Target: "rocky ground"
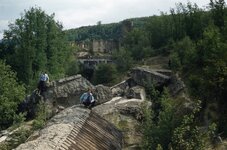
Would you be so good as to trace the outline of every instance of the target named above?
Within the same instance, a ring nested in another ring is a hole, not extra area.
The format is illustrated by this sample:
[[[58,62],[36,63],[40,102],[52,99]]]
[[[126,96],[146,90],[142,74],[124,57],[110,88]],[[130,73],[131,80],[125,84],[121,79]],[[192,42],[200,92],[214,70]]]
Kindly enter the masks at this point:
[[[37,96],[35,92],[26,98],[24,102],[30,106],[34,106],[27,109],[35,108],[34,102],[39,101],[40,99],[44,101],[48,109],[48,118],[52,118],[47,123],[45,128],[32,134],[25,144],[20,145],[17,149],[27,149],[31,148],[43,150],[61,148],[63,146],[69,147],[76,144],[69,137],[79,139],[83,137],[79,135],[83,135],[88,138],[94,139],[98,139],[106,132],[104,129],[112,130],[111,134],[106,138],[107,142],[109,138],[121,144],[121,149],[138,149],[142,136],[140,127],[143,109],[149,109],[153,103],[147,101],[146,93],[144,87],[148,84],[156,83],[159,86],[167,86],[172,92],[173,96],[183,92],[184,86],[183,82],[169,70],[159,69],[152,69],[149,67],[137,67],[132,70],[128,79],[112,87],[109,87],[101,85],[94,86],[87,80],[80,75],[73,76],[51,82],[47,90],[44,95],[44,99]],[[79,96],[89,88],[93,88],[95,97],[98,101],[96,106],[91,111],[80,107],[79,104]],[[89,129],[92,128],[98,130],[96,134],[90,134],[90,130],[85,130],[81,125],[86,123]],[[101,117],[108,122],[103,126],[97,122],[94,119],[102,121]],[[92,149],[96,149],[94,143],[90,142],[91,146],[93,143]],[[112,146],[114,145],[104,144],[104,146]],[[115,148],[120,145],[114,144]],[[122,137],[118,131],[122,132]],[[118,140],[122,138],[122,143]],[[70,139],[66,140],[67,136]],[[117,135],[118,138],[114,137]],[[166,58],[164,62],[166,63]],[[77,134],[81,132],[82,134]]]

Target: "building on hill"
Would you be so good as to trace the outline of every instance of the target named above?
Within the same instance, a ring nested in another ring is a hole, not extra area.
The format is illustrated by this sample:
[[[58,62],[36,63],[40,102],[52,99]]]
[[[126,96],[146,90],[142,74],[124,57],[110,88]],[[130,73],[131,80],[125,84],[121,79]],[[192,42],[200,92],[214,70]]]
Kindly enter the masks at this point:
[[[109,57],[105,58],[82,58],[78,59],[79,62],[84,65],[85,68],[94,69],[98,64],[103,63],[107,64],[108,63],[109,64],[114,62],[110,59],[112,58],[107,58]]]
[[[112,53],[114,49],[119,49],[119,42],[116,40],[106,40],[100,39],[98,40],[84,41],[76,42],[76,45],[81,49],[79,50],[86,51],[92,51],[94,53],[107,53],[111,54]]]
[[[111,52],[115,49],[119,49],[119,42],[115,40],[104,40],[100,39],[102,40],[93,40],[92,43],[92,47],[91,45],[92,50],[95,54],[97,52],[104,53],[113,53]]]
[[[81,42],[76,42],[76,44],[80,49],[80,50],[84,51],[88,51],[91,50],[91,45],[90,41],[79,41]]]

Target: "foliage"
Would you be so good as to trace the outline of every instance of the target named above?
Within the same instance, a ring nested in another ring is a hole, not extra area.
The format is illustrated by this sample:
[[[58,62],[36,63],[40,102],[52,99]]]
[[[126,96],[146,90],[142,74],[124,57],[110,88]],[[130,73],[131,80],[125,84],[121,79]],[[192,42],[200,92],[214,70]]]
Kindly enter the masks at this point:
[[[78,73],[79,73],[80,70],[78,61],[77,60],[73,60],[75,61],[72,61],[68,64],[66,68],[67,68],[66,71],[66,75],[70,76],[75,75]]]
[[[150,48],[151,50],[148,39],[145,32],[136,28],[137,29],[133,29],[131,32],[127,33],[124,39],[124,46],[127,51],[130,51],[131,55],[134,60],[142,60],[142,59],[147,57],[150,56]]]
[[[93,80],[95,84],[111,83],[113,83],[117,77],[117,73],[116,66],[114,64],[110,64],[100,63],[102,64],[98,64],[97,67],[94,72],[94,78]]]
[[[193,107],[193,111],[191,113],[187,114],[182,118],[178,115],[176,110],[177,106],[176,102],[169,98],[169,96],[164,89],[164,93],[158,96],[160,103],[160,110],[154,109],[150,110],[145,108],[144,113],[145,119],[142,125],[143,133],[142,149],[174,149],[179,150],[183,149],[187,150],[198,149],[204,149],[206,142],[208,142],[212,132],[215,129],[210,129],[207,133],[207,130],[202,130],[197,126],[196,115],[200,110],[200,103],[196,103]],[[155,114],[155,111],[159,111],[158,115],[157,117]],[[154,119],[156,117],[158,118]]]
[[[210,26],[205,30],[204,35],[204,39],[201,40],[198,46],[199,50],[197,56],[198,54],[197,64],[199,64],[200,72],[193,75],[193,77],[200,81],[200,82],[197,83],[197,87],[200,87],[202,92],[198,95],[202,98],[204,104],[216,102],[219,106],[218,110],[221,115],[219,120],[218,127],[221,133],[225,128],[227,115],[226,108],[227,104],[225,98],[226,100],[227,78],[227,50],[226,39],[222,39],[222,36],[217,27],[213,26]],[[190,89],[194,89],[193,84]]]
[[[210,4],[208,5],[210,5],[212,17],[214,24],[222,30],[225,24],[225,10],[224,10],[226,6],[225,1],[223,0],[214,0],[216,1],[210,0]]]
[[[188,37],[184,37],[183,39],[175,43],[173,47],[174,47],[174,49],[171,53],[170,57],[171,63],[171,69],[173,69],[177,70],[191,68],[191,62],[195,62],[195,45],[192,40]]]
[[[69,41],[74,41],[78,42],[88,40],[97,39],[95,40],[104,39],[106,40],[111,39],[118,39],[121,35],[121,24],[116,23],[108,24],[100,24],[92,26],[82,27],[81,27],[77,29],[70,29],[65,31],[66,34]]]
[[[1,113],[0,120],[0,129],[5,128],[10,125],[15,121],[15,118],[17,121],[18,116],[16,113],[17,109],[17,105],[22,101],[25,96],[25,89],[23,85],[18,83],[17,80],[15,72],[12,71],[10,67],[11,66],[6,65],[5,62],[0,60],[0,85],[1,83],[0,90],[0,115]]]
[[[156,150],[163,150],[162,146],[159,144],[158,143]]]
[[[168,149],[169,144],[171,144],[171,140],[173,133],[173,132],[179,121],[177,120],[180,118],[175,118],[175,108],[176,110],[175,104],[174,104],[172,99],[170,99],[166,91],[165,89],[164,91],[161,95],[157,95],[155,98],[160,102],[160,106],[159,110],[156,108],[151,109],[153,110],[144,109],[145,119],[142,126],[143,132],[144,137],[143,138],[142,149],[154,149],[159,148]]]
[[[202,100],[202,104],[205,108],[209,103],[214,103],[214,102],[218,104],[218,109],[221,114],[218,118],[210,118],[212,122],[212,120],[219,120],[218,126],[219,132],[225,131],[225,127],[227,120],[227,113],[225,109],[227,105],[226,101],[224,100],[226,96],[227,82],[227,62],[226,64],[227,56],[226,33],[222,31],[225,31],[226,26],[223,20],[226,16],[225,10],[226,10],[225,2],[221,0],[219,1],[215,1],[211,0],[210,5],[210,12],[205,13],[200,11],[191,13],[188,13],[186,8],[182,3],[180,6],[181,14],[174,14],[177,15],[181,15],[185,14],[187,18],[194,18],[193,20],[200,16],[201,21],[207,18],[207,25],[204,25],[198,22],[192,22],[197,26],[202,27],[198,35],[192,31],[188,32],[187,27],[184,27],[188,36],[183,38],[174,44],[174,49],[171,53],[171,64],[172,68],[181,72],[188,82],[187,83],[189,86],[190,92],[193,96]],[[187,8],[193,8],[188,5]],[[194,14],[199,13],[196,15]]]
[[[205,145],[209,136],[209,132],[205,131],[201,131],[197,125],[196,126],[195,117],[196,113],[200,110],[200,103],[197,103],[197,104],[194,108],[192,113],[188,115],[185,115],[182,121],[181,125],[176,128],[175,128],[172,139],[174,149],[179,150],[183,149],[186,150],[201,150],[205,149]]]
[[[133,27],[140,28],[144,26],[146,22],[149,17],[143,17],[139,18],[133,18],[124,20],[118,23],[103,24],[102,25],[100,20],[97,24],[98,25],[89,26],[85,26],[78,28],[74,29],[70,29],[65,31],[68,41],[75,42],[73,41],[77,42],[91,40],[95,39],[96,40],[101,40],[99,39],[108,40],[118,40],[122,39],[129,30],[131,30],[132,23],[133,23]]]
[[[11,139],[8,141],[7,142],[5,146],[7,147],[4,147],[8,150],[14,149],[15,148],[22,143],[24,143],[31,134],[31,131],[28,129],[26,129],[22,127],[20,128],[11,135],[10,136],[9,138]]]
[[[189,2],[185,5],[181,3],[177,3],[175,9],[171,9],[172,23],[172,36],[174,40],[179,40],[185,37],[185,36],[189,36],[191,39],[196,40],[202,37],[202,35],[204,28],[206,28],[210,21],[209,16],[207,16],[205,11],[202,9],[198,8],[197,4],[192,4]]]
[[[212,90],[216,93],[215,95],[211,95],[210,96],[215,98],[216,99],[220,99],[221,97],[216,92],[220,92],[220,94],[223,94],[225,88],[225,84],[227,75],[227,62],[226,64],[227,56],[227,45],[223,42],[221,41],[220,34],[216,28],[214,27],[209,27],[204,33],[204,39],[200,41],[199,46],[200,50],[198,54],[199,56],[198,60],[201,66],[203,74],[198,75],[201,76],[206,81],[203,86],[207,88],[207,90],[211,90]],[[209,94],[209,92],[208,91],[205,93]]]
[[[20,113],[14,116],[14,120],[12,128],[13,127],[14,128],[20,126],[23,122],[24,124],[24,122],[26,118],[25,119],[26,113],[21,113],[20,111]]]
[[[121,49],[114,51],[112,55],[113,59],[114,63],[115,62],[118,72],[124,72],[130,69],[132,65],[133,62],[130,52],[122,48]]]
[[[149,40],[150,46],[154,48],[155,49],[157,49],[167,44],[170,38],[171,34],[170,30],[171,26],[171,22],[173,21],[171,19],[167,14],[163,13],[162,12],[160,16],[154,16],[147,21],[145,28],[146,33]]]
[[[38,110],[37,114],[33,123],[33,128],[34,130],[43,128],[46,122],[47,116],[47,108],[44,102],[40,101],[40,103],[38,105]]]
[[[32,86],[36,86],[38,77],[40,72],[45,70],[50,74],[53,79],[63,76],[65,71],[65,65],[67,61],[70,51],[62,30],[62,25],[54,20],[54,15],[49,16],[43,11],[39,8],[32,8],[26,12],[18,19],[16,19],[15,23],[9,25],[9,30],[4,32],[3,45],[4,48],[2,57],[6,60],[7,64],[11,65],[13,70],[17,72],[18,79],[24,83],[25,83],[27,87]]]

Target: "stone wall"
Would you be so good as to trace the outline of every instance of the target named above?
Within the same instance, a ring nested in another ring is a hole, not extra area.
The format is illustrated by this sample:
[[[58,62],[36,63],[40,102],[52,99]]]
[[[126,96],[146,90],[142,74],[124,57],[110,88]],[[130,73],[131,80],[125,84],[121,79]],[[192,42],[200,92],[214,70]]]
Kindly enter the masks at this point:
[[[84,51],[88,51],[90,50],[96,53],[98,52],[99,53],[113,53],[111,52],[115,49],[118,49],[119,47],[119,42],[118,42],[114,40],[105,40],[99,39],[101,40],[97,40],[77,42],[77,46],[82,50]]]
[[[140,85],[144,87],[148,86],[149,84],[153,84],[155,86],[162,86],[168,84],[168,83],[170,80],[170,76],[165,75],[160,73],[155,70],[149,69],[138,67],[133,69],[132,69],[130,74],[132,79],[139,85]]]
[[[185,90],[185,85],[183,81],[181,79],[177,74],[175,76],[175,74],[171,76],[170,83],[168,87],[169,91],[170,91],[171,95],[175,96],[179,94],[180,92]]]
[[[115,49],[118,49],[118,42],[117,42],[113,40],[93,40],[92,43],[92,48],[91,48],[93,51],[94,52],[109,53],[113,53],[111,52]]]
[[[86,68],[92,69],[95,69],[96,66],[101,63],[113,63],[111,59],[109,58],[79,58],[78,61],[82,64],[84,64],[82,65]]]
[[[111,89],[113,96],[125,96],[125,95],[130,88],[136,85],[138,85],[131,79],[133,78],[129,78],[111,87]]]

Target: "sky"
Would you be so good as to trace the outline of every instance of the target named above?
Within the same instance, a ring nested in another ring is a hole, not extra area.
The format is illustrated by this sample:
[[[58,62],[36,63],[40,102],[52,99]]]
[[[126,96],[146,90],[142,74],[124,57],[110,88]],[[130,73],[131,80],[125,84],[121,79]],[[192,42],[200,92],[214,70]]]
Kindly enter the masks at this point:
[[[14,23],[16,19],[23,15],[24,10],[29,10],[29,8],[37,6],[43,10],[49,15],[55,13],[55,19],[63,24],[64,29],[78,28],[82,26],[95,25],[99,20],[103,24],[117,22],[130,18],[150,16],[155,15],[159,15],[161,11],[169,13],[170,8],[175,8],[175,4],[179,2],[186,4],[189,0],[0,0],[0,40],[3,36],[3,32],[8,29],[8,23]],[[191,3],[196,3],[200,8],[204,8],[209,5],[210,0],[190,0]]]

